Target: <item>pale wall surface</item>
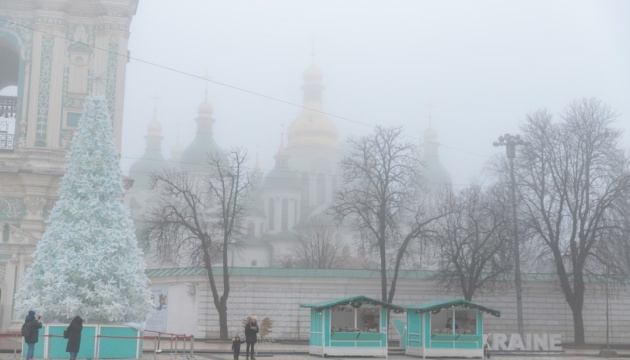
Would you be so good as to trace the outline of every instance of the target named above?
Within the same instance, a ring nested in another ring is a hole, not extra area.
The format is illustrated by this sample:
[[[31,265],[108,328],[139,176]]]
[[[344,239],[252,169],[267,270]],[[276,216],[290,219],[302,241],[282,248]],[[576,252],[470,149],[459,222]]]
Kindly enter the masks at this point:
[[[303,276],[305,270],[283,269],[235,268],[231,277],[231,288],[229,296],[229,314],[228,319],[230,335],[242,330],[241,321],[247,316],[256,314],[260,320],[268,315],[274,322],[272,339],[308,339],[310,317],[308,309],[300,308],[299,304],[316,302],[349,296],[362,295],[380,298],[380,280],[377,272],[356,270],[320,272],[323,276]],[[204,338],[218,338],[218,318],[205,276],[180,277],[152,277],[153,286],[165,286],[169,288],[169,316],[168,331],[183,332]],[[523,305],[525,333],[560,333],[564,342],[573,342],[573,325],[571,312],[557,286],[552,281],[530,281],[525,283],[523,291]],[[516,333],[516,309],[513,289],[507,288],[494,295],[476,297],[473,301],[501,310],[501,318],[484,315],[484,333]],[[457,294],[449,294],[439,290],[431,280],[421,279],[423,272],[409,272],[406,278],[399,279],[394,304],[403,305],[434,299],[457,298]],[[592,286],[585,299],[584,314],[587,343],[605,343],[606,330],[604,290]],[[630,300],[627,292],[610,291],[611,343],[627,343],[630,332]],[[188,295],[181,282],[197,284],[195,295]],[[191,307],[196,307],[198,315],[197,321],[191,321]],[[399,334],[390,326],[390,339],[397,339]]]

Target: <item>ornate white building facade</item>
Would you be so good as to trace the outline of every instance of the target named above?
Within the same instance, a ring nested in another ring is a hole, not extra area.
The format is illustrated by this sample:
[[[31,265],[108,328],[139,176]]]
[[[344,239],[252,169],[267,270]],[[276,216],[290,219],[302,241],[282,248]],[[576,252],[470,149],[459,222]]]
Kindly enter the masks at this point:
[[[13,296],[20,284],[25,270],[32,260],[32,254],[45,229],[45,218],[58,196],[58,186],[65,164],[66,151],[79,120],[85,96],[92,92],[105,95],[109,102],[117,148],[121,147],[123,105],[130,24],[137,8],[138,0],[2,0],[0,4],[0,100],[0,228],[2,235],[0,243],[0,331],[18,327],[24,314],[14,314]]]

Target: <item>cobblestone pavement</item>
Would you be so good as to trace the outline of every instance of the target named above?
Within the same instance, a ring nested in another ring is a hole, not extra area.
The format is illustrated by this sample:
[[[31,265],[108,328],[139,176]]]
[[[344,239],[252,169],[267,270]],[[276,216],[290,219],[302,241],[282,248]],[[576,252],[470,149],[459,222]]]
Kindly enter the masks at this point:
[[[177,356],[170,351],[175,349],[175,345],[166,341],[161,343],[162,353],[154,353],[157,344],[150,340],[144,340],[143,345],[144,351],[142,360],[233,360],[233,356],[230,350],[230,344],[223,342],[208,342],[201,340],[197,340],[194,345],[194,356],[190,357],[190,342],[186,347],[186,354],[182,353],[182,344],[177,345]],[[259,344],[257,360],[313,360],[321,358],[320,356],[307,356],[308,346],[300,343],[269,343],[267,344]],[[567,349],[563,352],[551,354],[541,354],[533,353],[525,355],[503,355],[493,354],[491,360],[569,360],[602,359],[599,355],[599,349],[594,347],[587,349]],[[23,359],[20,351],[21,339],[0,338],[0,360],[16,360]],[[388,359],[420,359],[415,357],[406,357],[402,353],[389,354]],[[335,360],[358,359],[380,359],[375,357],[328,357]],[[619,357],[630,358],[630,349],[621,349],[617,350]],[[246,360],[245,356],[241,353],[240,360]],[[19,349],[15,354],[14,349]]]
[[[543,356],[533,354],[529,356],[501,355],[493,355],[491,360],[575,360],[598,359],[604,358],[596,356],[597,352],[590,354],[563,354]],[[164,353],[160,354],[149,353],[145,352],[142,360],[233,360],[233,355],[230,353],[196,353],[192,359],[188,356],[176,356]],[[255,358],[258,360],[314,360],[322,357],[317,356],[311,356],[300,353],[296,353],[290,354],[284,353],[282,354],[260,354]],[[15,357],[13,353],[0,353],[0,360],[17,360],[22,359],[20,352]],[[380,359],[375,357],[328,357],[328,359],[340,360],[375,359]],[[391,360],[414,359],[419,359],[414,357],[406,357],[403,355],[391,355],[387,358]],[[246,360],[245,356],[241,354],[240,360]],[[629,357],[625,354],[624,357]]]
[[[572,360],[603,359],[594,355],[557,354],[559,355],[547,356],[533,355],[529,356],[497,355],[491,357],[492,360]],[[317,356],[311,356],[303,354],[261,354],[255,358],[258,360],[315,360],[322,357]],[[194,355],[196,360],[233,360],[233,355],[228,353],[199,353]],[[155,358],[150,354],[145,354],[143,360],[175,360],[175,358],[165,355],[160,355]],[[380,359],[375,357],[328,357],[327,359],[341,360],[374,359]],[[400,360],[405,359],[409,360],[422,358],[410,357],[406,357],[403,355],[390,355],[387,359]],[[241,354],[240,360],[246,360],[245,356]],[[185,360],[185,357],[180,357],[176,360]]]

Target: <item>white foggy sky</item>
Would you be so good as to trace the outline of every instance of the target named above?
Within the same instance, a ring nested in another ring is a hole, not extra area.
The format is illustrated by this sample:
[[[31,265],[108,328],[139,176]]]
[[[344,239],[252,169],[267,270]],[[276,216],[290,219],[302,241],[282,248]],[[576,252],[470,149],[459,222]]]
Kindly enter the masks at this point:
[[[571,101],[580,97],[599,97],[621,114],[616,124],[625,131],[623,146],[630,151],[630,1],[416,1],[268,0],[262,1],[226,0],[141,0],[131,25],[130,56],[202,77],[208,71],[213,80],[298,104],[302,102],[302,73],[311,63],[311,37],[315,37],[315,63],[323,72],[325,111],[357,122],[330,117],[339,127],[340,139],[369,132],[375,124],[405,126],[410,140],[420,143],[428,124],[429,102],[432,106],[432,126],[439,132],[440,156],[456,185],[464,185],[473,177],[482,177],[484,163],[502,150],[491,145],[501,133],[516,133],[526,114],[544,106],[556,115]],[[155,94],[160,96],[156,115],[163,125],[163,155],[168,159],[179,129],[179,141],[185,148],[194,137],[197,108],[204,96],[205,81],[133,60],[127,66],[122,161],[124,171],[144,153],[146,128],[153,117]],[[221,147],[246,146],[254,160],[257,154],[264,171],[273,168],[273,156],[279,147],[282,128],[286,129],[300,112],[299,108],[215,84],[208,83],[209,100],[214,108],[214,138]]]

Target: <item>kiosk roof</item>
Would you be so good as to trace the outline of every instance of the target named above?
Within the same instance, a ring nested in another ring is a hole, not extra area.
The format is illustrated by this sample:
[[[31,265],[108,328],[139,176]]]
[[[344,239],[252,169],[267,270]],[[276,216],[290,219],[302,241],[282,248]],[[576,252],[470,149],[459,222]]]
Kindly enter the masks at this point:
[[[407,311],[414,311],[417,313],[424,313],[432,311],[437,311],[448,308],[455,307],[460,307],[470,309],[475,309],[495,316],[500,318],[500,311],[492,308],[488,307],[463,299],[450,299],[446,300],[435,300],[404,306]]]
[[[404,308],[390,303],[360,295],[358,296],[349,297],[338,299],[325,301],[323,302],[307,304],[300,304],[300,307],[307,308],[313,308],[317,310],[332,308],[336,306],[349,304],[354,307],[359,307],[364,304],[380,305],[385,308],[392,310],[396,313],[400,313],[405,311]]]

